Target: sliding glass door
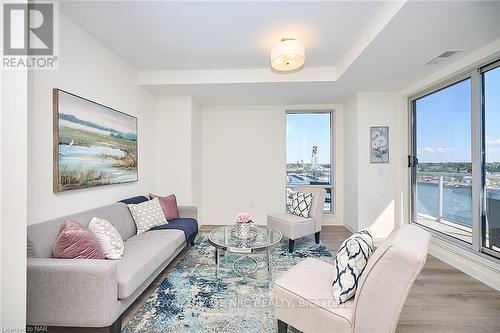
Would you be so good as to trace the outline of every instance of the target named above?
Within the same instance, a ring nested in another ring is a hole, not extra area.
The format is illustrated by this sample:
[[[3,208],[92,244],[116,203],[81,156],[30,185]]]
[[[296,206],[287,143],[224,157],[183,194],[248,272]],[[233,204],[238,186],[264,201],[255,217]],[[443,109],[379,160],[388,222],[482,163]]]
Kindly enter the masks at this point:
[[[500,61],[476,67],[445,83],[440,84],[410,98],[410,153],[408,161],[411,172],[411,221],[420,225],[449,240],[463,245],[471,250],[500,258]]]
[[[485,214],[483,222],[482,238],[483,246],[486,252],[492,252],[497,255],[500,251],[500,64],[498,63],[491,66],[484,68],[482,72],[483,100],[482,106],[483,112],[484,149],[485,153],[484,174],[484,180]]]
[[[414,221],[420,224],[438,231],[465,242],[472,243],[472,191],[471,128],[471,82],[470,77],[413,100],[413,108],[415,151],[416,160],[415,167],[415,200]]]

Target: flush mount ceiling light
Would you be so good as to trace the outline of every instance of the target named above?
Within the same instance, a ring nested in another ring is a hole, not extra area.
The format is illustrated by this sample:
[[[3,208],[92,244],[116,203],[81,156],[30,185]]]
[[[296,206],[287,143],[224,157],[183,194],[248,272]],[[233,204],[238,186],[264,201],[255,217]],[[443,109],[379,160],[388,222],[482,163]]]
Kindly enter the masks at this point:
[[[305,59],[305,51],[304,47],[301,43],[294,39],[282,39],[282,41],[274,46],[271,51],[271,67],[275,70],[281,72],[288,72],[296,70],[300,68],[304,65]]]

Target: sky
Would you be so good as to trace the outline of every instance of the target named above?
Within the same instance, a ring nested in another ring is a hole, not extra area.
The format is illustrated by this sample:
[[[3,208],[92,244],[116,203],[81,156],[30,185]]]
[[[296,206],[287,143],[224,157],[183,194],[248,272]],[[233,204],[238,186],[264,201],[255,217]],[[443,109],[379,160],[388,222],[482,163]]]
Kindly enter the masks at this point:
[[[417,154],[420,163],[433,162],[471,162],[471,81],[469,79],[422,98],[416,101],[417,147]],[[500,161],[500,68],[485,73],[485,124],[486,146],[486,162]]]
[[[287,163],[294,163],[301,160],[308,163],[311,163],[312,148],[314,145],[318,146],[319,159],[318,160],[320,164],[330,163],[330,117],[331,113],[288,113],[286,116],[286,159]]]
[[[92,122],[104,127],[111,128],[124,133],[137,133],[137,127],[136,129],[137,122],[135,117],[125,115],[121,113],[105,107],[89,102],[85,100],[66,93],[62,91],[59,91],[59,99],[60,105],[59,112],[75,116],[80,120]]]

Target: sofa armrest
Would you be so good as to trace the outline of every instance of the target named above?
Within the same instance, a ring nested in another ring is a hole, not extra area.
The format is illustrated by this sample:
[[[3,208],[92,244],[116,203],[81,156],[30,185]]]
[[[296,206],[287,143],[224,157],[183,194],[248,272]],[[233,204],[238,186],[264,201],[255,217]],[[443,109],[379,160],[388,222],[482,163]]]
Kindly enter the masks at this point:
[[[195,206],[179,206],[178,209],[179,209],[179,213],[181,218],[190,218],[197,219],[197,207]]]
[[[117,296],[117,268],[116,263],[110,260],[78,259],[28,258],[27,265],[27,323],[31,325],[43,325],[89,327],[101,327],[110,326],[120,314],[116,313],[118,301]]]

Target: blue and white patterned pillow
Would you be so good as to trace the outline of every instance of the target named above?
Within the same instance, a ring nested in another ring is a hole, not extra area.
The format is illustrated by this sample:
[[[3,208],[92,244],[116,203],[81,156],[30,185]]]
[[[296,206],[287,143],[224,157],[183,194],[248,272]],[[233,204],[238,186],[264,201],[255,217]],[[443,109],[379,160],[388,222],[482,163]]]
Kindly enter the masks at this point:
[[[292,199],[290,213],[301,217],[308,218],[309,216],[309,212],[311,208],[312,201],[313,195],[312,193],[305,193],[297,192],[295,191],[292,195]]]
[[[364,230],[355,233],[343,242],[336,255],[335,262],[333,288],[333,296],[338,305],[345,302],[355,294],[361,274],[363,273],[368,261],[374,250],[373,245],[373,240],[372,236],[368,230]]]

